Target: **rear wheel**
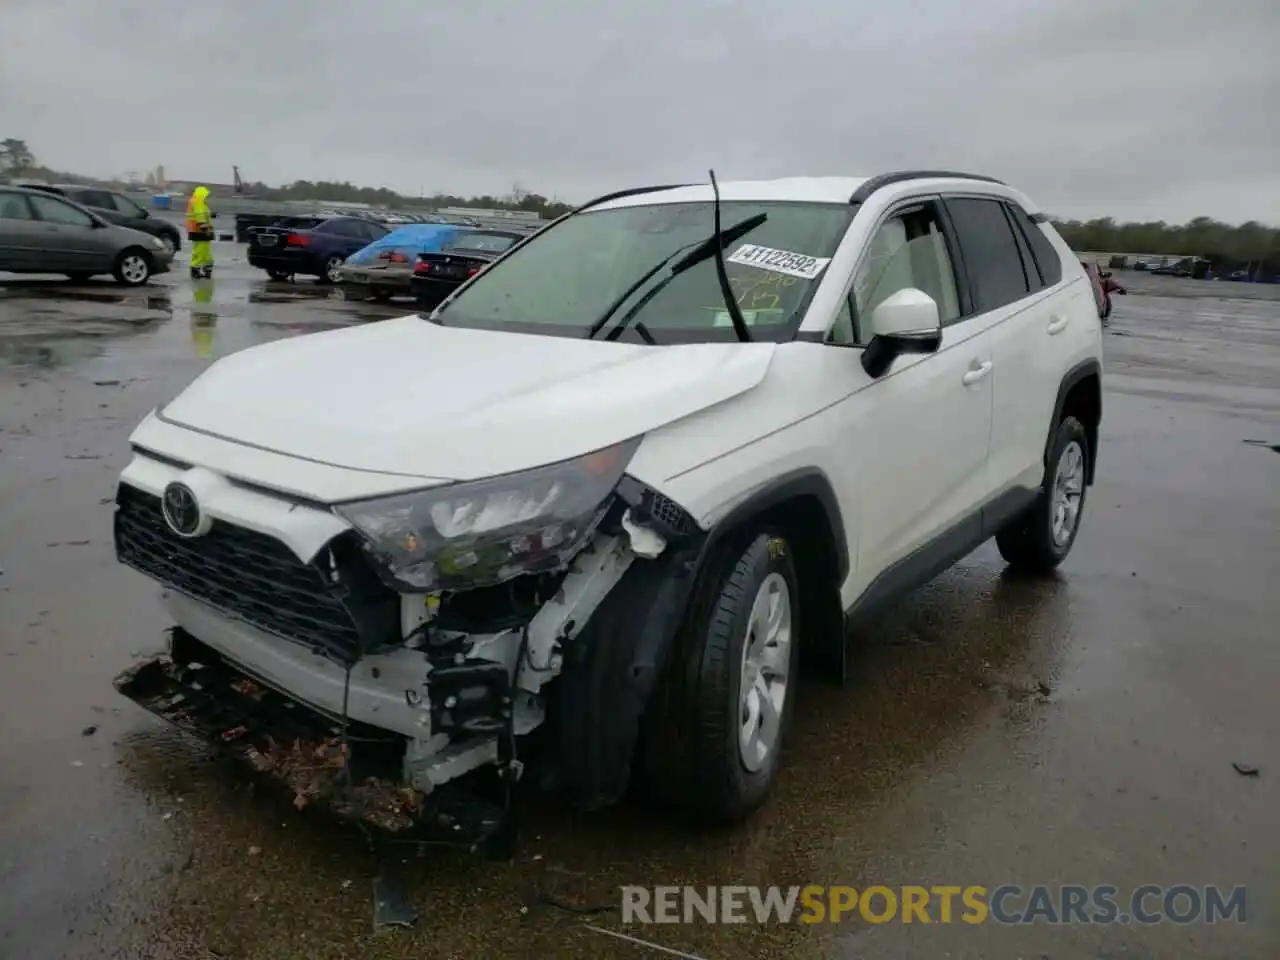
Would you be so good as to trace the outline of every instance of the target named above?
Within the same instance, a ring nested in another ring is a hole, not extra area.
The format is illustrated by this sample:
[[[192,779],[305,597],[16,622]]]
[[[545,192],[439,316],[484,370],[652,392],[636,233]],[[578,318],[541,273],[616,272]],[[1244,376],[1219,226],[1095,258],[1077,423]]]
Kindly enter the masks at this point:
[[[118,256],[112,271],[117,282],[129,286],[145,284],[150,277],[152,272],[151,260],[146,252],[138,248],[131,248],[125,250]]]
[[[320,278],[323,282],[336,283],[341,280],[340,271],[344,258],[335,255],[327,258],[323,265],[323,271]]]
[[[1015,569],[1034,574],[1045,574],[1056,568],[1068,555],[1074,543],[1086,498],[1089,456],[1089,445],[1086,430],[1078,418],[1067,416],[1058,425],[1050,451],[1044,485],[1032,506],[997,534],[996,541],[1001,556]]]
[[[660,797],[702,816],[729,822],[741,821],[765,801],[778,772],[784,737],[793,711],[794,681],[798,666],[799,588],[790,545],[777,531],[763,530],[722,554],[692,606],[693,615],[649,706],[645,744],[645,769],[650,788]]]

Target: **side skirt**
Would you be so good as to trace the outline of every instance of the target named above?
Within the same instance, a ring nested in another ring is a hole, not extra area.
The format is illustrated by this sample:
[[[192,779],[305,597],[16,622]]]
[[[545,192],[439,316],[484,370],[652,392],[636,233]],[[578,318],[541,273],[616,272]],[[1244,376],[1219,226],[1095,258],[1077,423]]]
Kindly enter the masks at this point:
[[[1029,507],[1039,494],[1039,490],[1019,487],[1005,492],[963,519],[929,543],[922,546],[881,573],[845,613],[846,630],[869,617],[895,600],[927,583],[975,550],[998,532],[1004,525]]]

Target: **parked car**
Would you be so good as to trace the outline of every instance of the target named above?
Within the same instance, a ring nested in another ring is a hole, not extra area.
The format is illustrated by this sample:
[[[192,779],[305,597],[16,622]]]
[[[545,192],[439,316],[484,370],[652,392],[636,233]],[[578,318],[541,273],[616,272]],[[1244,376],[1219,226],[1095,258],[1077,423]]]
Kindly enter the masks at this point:
[[[420,306],[426,309],[434,308],[469,278],[474,276],[529,234],[510,231],[475,229],[468,229],[458,233],[437,252],[423,252],[418,254],[411,275],[411,290]]]
[[[1102,277],[1102,272],[1096,263],[1081,260],[1080,263],[1089,280],[1099,320],[1106,319],[1107,308],[1107,298]]]
[[[503,255],[431,312],[254,347],[224,357],[136,428],[115,501],[117,558],[159,583],[175,627],[167,652],[135,664],[115,681],[123,695],[292,783],[304,803],[332,787],[347,812],[445,824],[452,837],[490,836],[503,811],[468,788],[484,770],[510,785],[529,762],[579,810],[611,805],[635,782],[697,813],[736,822],[764,802],[778,772],[798,694],[799,659],[844,679],[847,625],[934,576],[992,536],[1011,567],[1044,575],[1068,558],[1095,474],[1101,413],[1101,331],[1084,269],[1046,217],[1022,192],[990,178],[935,171],[631,189],[594,200]],[[383,806],[368,794],[389,778],[398,786]]]
[[[278,225],[249,228],[247,258],[252,266],[265,270],[272,279],[287,280],[298,274],[315,276],[324,282],[339,282],[339,269],[346,258],[389,232],[387,228],[377,223],[356,217],[339,216],[316,221],[313,226]]]
[[[386,301],[398,295],[412,296],[411,280],[419,254],[437,251],[459,233],[459,226],[444,224],[409,224],[392,230],[379,239],[350,256],[338,271],[345,294],[353,298],[371,298],[377,301]]]
[[[102,188],[79,185],[40,185],[33,188],[63,196],[91,210],[103,219],[117,225],[129,227],[156,237],[164,243],[172,255],[182,247],[182,233],[176,225],[164,219],[152,216],[149,211],[122,193]]]
[[[158,237],[109,222],[99,213],[48,191],[0,185],[0,270],[19,273],[63,274],[76,281],[85,281],[98,274],[111,274],[120,284],[135,285],[146,283],[150,277],[169,271],[173,253]]]

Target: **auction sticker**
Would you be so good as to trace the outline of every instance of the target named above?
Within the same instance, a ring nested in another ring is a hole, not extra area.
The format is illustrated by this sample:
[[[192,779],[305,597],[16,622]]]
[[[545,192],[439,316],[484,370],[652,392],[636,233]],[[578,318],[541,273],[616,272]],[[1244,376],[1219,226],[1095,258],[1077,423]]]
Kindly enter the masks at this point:
[[[804,279],[815,279],[829,263],[831,258],[819,258],[797,253],[744,243],[727,258],[728,262],[755,267]]]

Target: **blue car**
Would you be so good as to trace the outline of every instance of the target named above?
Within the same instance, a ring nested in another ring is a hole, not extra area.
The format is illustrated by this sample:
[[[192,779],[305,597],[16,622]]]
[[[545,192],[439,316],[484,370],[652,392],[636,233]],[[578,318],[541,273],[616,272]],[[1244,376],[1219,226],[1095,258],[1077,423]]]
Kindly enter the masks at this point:
[[[265,270],[272,279],[287,280],[298,274],[315,276],[323,282],[339,282],[341,266],[349,257],[390,232],[388,228],[376,222],[356,217],[337,216],[326,218],[286,218],[271,226],[254,228],[249,234],[247,255],[250,265]]]
[[[437,253],[447,246],[466,228],[453,224],[409,224],[393,230],[349,257],[339,270],[339,279],[346,295],[356,299],[369,298],[382,302],[397,296],[413,295],[411,286],[414,269],[420,254]]]

